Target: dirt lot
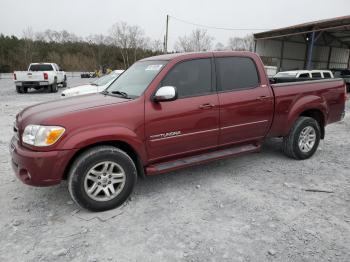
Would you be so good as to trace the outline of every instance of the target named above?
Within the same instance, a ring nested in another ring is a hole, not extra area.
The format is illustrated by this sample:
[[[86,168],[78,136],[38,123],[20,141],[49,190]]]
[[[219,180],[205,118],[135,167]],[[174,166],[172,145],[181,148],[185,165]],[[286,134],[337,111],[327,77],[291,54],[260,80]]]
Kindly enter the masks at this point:
[[[346,104],[348,115],[344,121],[327,127],[326,138],[315,155],[310,160],[296,161],[285,157],[280,151],[280,139],[266,141],[261,153],[248,155],[140,180],[130,201],[121,208],[102,213],[91,213],[79,209],[70,199],[66,183],[50,188],[35,188],[24,185],[14,177],[11,169],[8,146],[12,133],[12,126],[16,113],[25,107],[39,102],[59,98],[59,94],[46,94],[38,92],[22,95],[16,94],[12,80],[0,80],[0,207],[0,261],[7,261],[350,261],[350,103]],[[70,86],[89,81],[73,77],[69,82]],[[305,189],[321,189],[334,192],[309,192]]]

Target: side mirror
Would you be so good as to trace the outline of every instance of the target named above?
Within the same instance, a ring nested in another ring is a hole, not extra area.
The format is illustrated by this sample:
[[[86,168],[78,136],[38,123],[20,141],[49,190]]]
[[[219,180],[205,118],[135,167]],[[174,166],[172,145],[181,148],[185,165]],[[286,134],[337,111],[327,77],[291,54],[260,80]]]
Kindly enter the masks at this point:
[[[172,101],[177,99],[177,91],[176,87],[170,86],[164,86],[159,88],[153,97],[153,101],[157,102]]]

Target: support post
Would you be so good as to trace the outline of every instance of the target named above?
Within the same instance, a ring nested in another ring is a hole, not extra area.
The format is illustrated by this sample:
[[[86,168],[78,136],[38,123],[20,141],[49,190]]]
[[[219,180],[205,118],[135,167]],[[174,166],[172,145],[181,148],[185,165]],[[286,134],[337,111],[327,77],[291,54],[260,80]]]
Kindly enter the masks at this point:
[[[332,51],[332,47],[330,47],[329,50],[328,58],[327,63],[327,69],[330,69],[330,62]]]
[[[257,45],[257,41],[258,40],[254,39],[254,53],[256,53]]]
[[[168,51],[168,31],[169,19],[169,15],[167,15],[166,18],[166,30],[164,44],[164,53],[166,54]]]
[[[306,69],[309,70],[311,69],[312,64],[312,60],[313,50],[315,38],[315,33],[314,31],[310,34],[309,34],[308,51],[307,56],[307,60]]]
[[[284,45],[285,41],[284,43],[284,39],[282,39],[281,47],[280,56],[279,70],[277,71],[281,71],[281,70],[283,63]]]

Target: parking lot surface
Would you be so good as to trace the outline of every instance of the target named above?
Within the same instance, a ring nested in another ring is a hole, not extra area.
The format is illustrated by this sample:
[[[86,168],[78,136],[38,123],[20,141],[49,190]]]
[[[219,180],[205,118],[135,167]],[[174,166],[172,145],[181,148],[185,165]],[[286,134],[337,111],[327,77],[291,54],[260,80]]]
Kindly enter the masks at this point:
[[[130,200],[121,208],[101,213],[92,213],[78,208],[71,200],[65,182],[55,187],[39,188],[26,186],[16,179],[12,171],[8,147],[12,134],[15,115],[26,106],[41,102],[59,98],[61,90],[55,94],[31,91],[27,94],[17,94],[11,79],[0,79],[0,249],[0,261],[345,261],[350,261],[350,101],[347,102],[347,115],[344,121],[326,127],[326,137],[313,157],[303,161],[291,160],[281,153],[281,139],[271,139],[265,142],[262,152],[224,160],[140,180]],[[68,87],[91,81],[89,79],[68,78]]]

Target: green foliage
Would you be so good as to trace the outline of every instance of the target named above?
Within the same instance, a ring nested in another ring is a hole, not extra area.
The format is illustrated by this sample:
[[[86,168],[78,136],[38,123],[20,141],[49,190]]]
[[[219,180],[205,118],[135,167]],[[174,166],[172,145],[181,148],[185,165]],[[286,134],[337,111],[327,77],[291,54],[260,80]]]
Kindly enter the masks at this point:
[[[34,41],[30,39],[17,38],[16,36],[5,36],[1,33],[0,38],[0,72],[12,72],[16,70],[26,70],[30,62],[50,62],[59,64],[65,71],[93,71],[101,67],[115,69],[125,69],[123,61],[121,49],[113,45],[97,44],[82,41],[70,42],[60,42]],[[129,52],[137,54],[136,61],[145,57],[156,55],[158,53],[148,50],[138,48],[136,53],[134,49]]]

